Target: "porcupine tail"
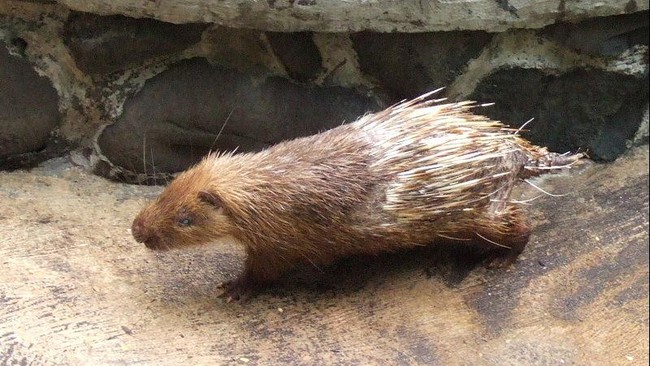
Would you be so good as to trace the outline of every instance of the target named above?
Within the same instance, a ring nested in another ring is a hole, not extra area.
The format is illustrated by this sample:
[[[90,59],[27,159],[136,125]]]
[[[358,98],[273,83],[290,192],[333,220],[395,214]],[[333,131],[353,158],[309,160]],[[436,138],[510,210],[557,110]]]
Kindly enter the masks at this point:
[[[536,147],[535,145],[534,149],[529,156],[529,160],[524,166],[520,174],[520,178],[526,179],[544,174],[556,172],[571,168],[587,155],[581,152],[575,153],[568,152],[563,154],[552,152],[548,152],[546,148]]]

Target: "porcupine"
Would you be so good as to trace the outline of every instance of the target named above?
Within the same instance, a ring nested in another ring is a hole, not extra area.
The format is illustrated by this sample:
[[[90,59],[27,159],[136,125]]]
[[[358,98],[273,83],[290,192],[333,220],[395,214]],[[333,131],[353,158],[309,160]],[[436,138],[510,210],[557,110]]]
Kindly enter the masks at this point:
[[[413,100],[402,102],[377,113],[364,115],[356,121],[315,135],[282,142],[258,153],[211,153],[195,166],[182,173],[152,202],[145,207],[134,220],[132,230],[134,238],[151,249],[160,250],[205,243],[224,237],[234,238],[243,245],[247,256],[243,271],[237,279],[222,284],[223,294],[230,300],[244,300],[298,264],[325,266],[337,259],[355,254],[374,254],[406,248],[434,244],[444,238],[457,241],[461,245],[480,243],[493,249],[489,266],[498,267],[508,265],[523,251],[531,232],[520,204],[509,200],[512,189],[521,180],[565,167],[581,158],[582,154],[557,154],[532,144],[501,123],[473,113],[474,102],[443,103],[431,99],[429,93]]]

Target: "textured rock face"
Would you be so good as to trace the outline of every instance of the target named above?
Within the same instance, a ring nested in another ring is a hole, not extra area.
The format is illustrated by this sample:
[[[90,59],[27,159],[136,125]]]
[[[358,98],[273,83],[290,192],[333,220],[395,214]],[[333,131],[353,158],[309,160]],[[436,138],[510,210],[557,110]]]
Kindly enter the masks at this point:
[[[31,158],[25,154],[37,152],[45,148],[52,133],[60,121],[57,93],[47,78],[38,75],[28,62],[16,56],[10,54],[4,44],[0,41],[0,167],[10,167],[28,162]],[[15,38],[14,43],[20,47],[21,40]]]
[[[58,98],[22,108],[23,112],[47,114],[54,106],[60,113],[57,121],[7,123],[0,133],[5,142],[0,147],[6,167],[22,166],[24,156],[56,146],[47,136],[58,136],[60,141],[80,148],[85,166],[104,176],[138,182],[152,181],[188,167],[211,148],[242,151],[257,150],[281,140],[311,133],[354,119],[365,112],[445,86],[441,95],[452,100],[474,99],[497,104],[477,111],[517,127],[534,117],[525,134],[534,142],[558,151],[585,150],[597,161],[613,161],[631,146],[648,142],[648,3],[634,0],[597,2],[481,1],[433,2],[411,1],[273,1],[261,2],[188,0],[183,2],[83,1],[30,1],[0,0],[0,39],[56,90],[43,86],[43,95],[52,94]],[[13,73],[2,64],[0,74],[10,72],[15,85],[30,85],[29,73]]]

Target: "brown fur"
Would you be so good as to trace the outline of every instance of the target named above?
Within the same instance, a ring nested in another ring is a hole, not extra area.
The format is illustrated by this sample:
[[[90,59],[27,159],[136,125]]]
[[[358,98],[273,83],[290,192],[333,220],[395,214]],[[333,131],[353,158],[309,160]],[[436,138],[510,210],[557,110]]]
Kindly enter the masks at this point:
[[[356,121],[316,135],[281,143],[261,152],[252,154],[211,154],[194,167],[179,175],[159,197],[142,210],[133,223],[133,236],[151,249],[164,249],[208,242],[226,236],[234,237],[244,245],[247,255],[244,271],[237,280],[225,284],[226,295],[235,300],[249,295],[259,286],[274,280],[298,263],[322,266],[344,256],[363,253],[373,254],[432,243],[441,238],[457,240],[461,243],[478,241],[497,250],[496,265],[508,264],[522,251],[531,234],[519,205],[509,201],[510,191],[519,180],[572,164],[580,155],[567,156],[551,153],[526,141],[500,123],[469,113],[473,103],[436,104],[422,97],[363,117]]]

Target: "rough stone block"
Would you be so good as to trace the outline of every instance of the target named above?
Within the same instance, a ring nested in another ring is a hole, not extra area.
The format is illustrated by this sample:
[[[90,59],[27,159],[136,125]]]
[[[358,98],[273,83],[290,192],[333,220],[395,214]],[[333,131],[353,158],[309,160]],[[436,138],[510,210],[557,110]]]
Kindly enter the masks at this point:
[[[38,151],[45,147],[52,132],[60,122],[60,115],[58,109],[58,94],[47,78],[38,75],[29,62],[10,54],[4,43],[0,43],[0,167],[9,167],[14,164],[9,161],[20,155]]]
[[[264,32],[252,29],[238,29],[219,26],[213,26],[205,31],[203,37],[202,48],[204,51],[204,56],[213,64],[219,65],[228,69],[234,69],[246,73],[281,75],[286,75],[285,67],[275,54],[269,41]]]
[[[371,98],[352,90],[338,87],[308,87],[297,85],[283,78],[275,77],[259,80],[245,74],[210,65],[204,59],[193,59],[179,64],[147,81],[142,90],[126,102],[122,116],[112,125],[105,128],[98,141],[103,154],[114,164],[134,172],[176,172],[186,168],[212,149],[223,151],[246,151],[257,150],[282,140],[308,135],[355,119],[367,111],[379,109],[378,104]]]
[[[148,59],[178,52],[198,42],[201,38],[202,31],[206,28],[207,24],[189,24],[177,25],[150,19],[136,19],[118,15],[108,16],[100,16],[92,14],[74,12],[69,17],[65,25],[63,34],[64,40],[74,58],[77,65],[82,71],[92,74],[105,74],[125,69],[133,65],[137,65]]]
[[[588,54],[610,56],[617,56],[631,47],[638,44],[648,45],[649,23],[648,12],[640,12],[633,14],[589,19],[579,23],[560,23],[549,26],[542,30],[541,34],[561,44]]]
[[[278,32],[267,32],[266,35],[272,47],[275,54],[281,61],[288,75],[293,79],[297,81],[307,82],[316,79],[322,69],[321,65],[322,59],[318,49],[312,39],[312,32],[306,32],[286,33]]]
[[[467,31],[465,32],[447,32],[412,34],[357,33],[351,36],[356,50],[359,56],[359,61],[362,71],[373,77],[396,99],[412,98],[432,90],[449,85],[463,70],[469,60],[477,56],[491,39],[492,35],[488,33],[479,31]]]
[[[530,131],[522,133],[537,143],[559,152],[574,150],[584,148],[592,159],[603,161],[612,161],[626,150],[628,141],[632,140],[639,129],[648,101],[648,77],[640,78],[599,70],[580,69],[555,76],[547,74],[539,70],[515,68],[498,70],[481,81],[470,99],[496,102],[494,106],[479,110],[492,118],[507,121],[514,126],[519,126],[531,118],[536,119],[525,127]]]

